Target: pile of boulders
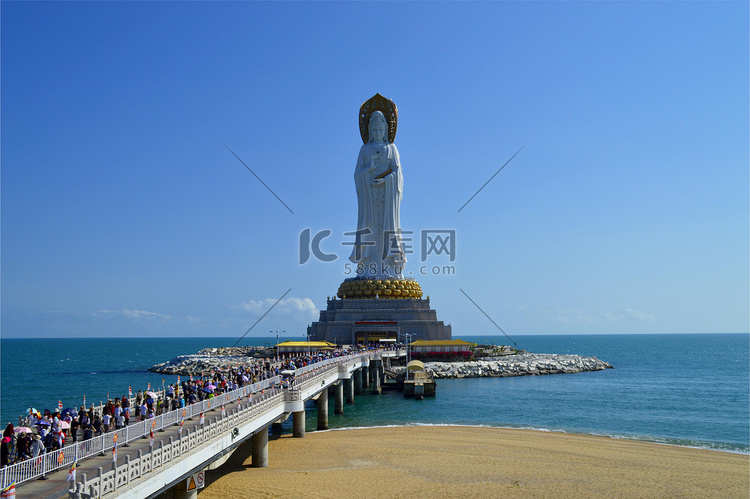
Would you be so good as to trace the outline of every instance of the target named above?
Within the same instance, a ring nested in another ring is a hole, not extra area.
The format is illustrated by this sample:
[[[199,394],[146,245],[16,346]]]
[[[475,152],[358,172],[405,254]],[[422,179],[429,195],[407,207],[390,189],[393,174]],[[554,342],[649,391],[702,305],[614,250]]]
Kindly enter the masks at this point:
[[[595,357],[588,357],[576,355],[546,354],[537,354],[525,352],[518,355],[486,358],[482,360],[463,362],[428,362],[424,364],[425,371],[429,372],[435,378],[500,377],[573,373],[611,369],[612,365]],[[393,371],[402,372],[404,368],[395,367]]]
[[[182,375],[199,374],[203,372],[207,373],[211,371],[237,367],[254,361],[258,358],[274,356],[273,348],[246,346],[247,347],[230,347],[206,348],[195,354],[179,356],[169,361],[152,366],[149,371],[165,374]]]

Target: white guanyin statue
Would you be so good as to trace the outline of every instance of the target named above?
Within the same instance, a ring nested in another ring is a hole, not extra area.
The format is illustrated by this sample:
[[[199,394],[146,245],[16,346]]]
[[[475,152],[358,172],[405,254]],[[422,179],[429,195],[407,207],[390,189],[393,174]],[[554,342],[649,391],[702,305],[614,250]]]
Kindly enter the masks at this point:
[[[378,94],[363,105],[360,115],[360,128],[365,143],[360,150],[354,174],[358,203],[358,216],[356,241],[350,259],[353,263],[357,264],[357,275],[368,277],[401,276],[406,259],[401,237],[400,216],[400,206],[403,190],[403,178],[398,150],[392,141],[395,136],[396,122],[396,108],[392,101],[387,100]],[[380,109],[384,109],[389,115],[389,121]],[[377,109],[365,109],[368,104]],[[368,129],[365,135],[364,125]]]

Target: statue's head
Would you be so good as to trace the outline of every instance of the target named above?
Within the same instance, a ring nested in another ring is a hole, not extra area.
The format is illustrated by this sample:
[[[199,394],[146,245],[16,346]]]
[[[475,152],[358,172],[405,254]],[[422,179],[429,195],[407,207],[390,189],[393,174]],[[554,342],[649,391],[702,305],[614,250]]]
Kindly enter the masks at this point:
[[[376,111],[371,114],[369,125],[369,142],[385,140],[387,142],[388,125],[384,115],[381,111]]]

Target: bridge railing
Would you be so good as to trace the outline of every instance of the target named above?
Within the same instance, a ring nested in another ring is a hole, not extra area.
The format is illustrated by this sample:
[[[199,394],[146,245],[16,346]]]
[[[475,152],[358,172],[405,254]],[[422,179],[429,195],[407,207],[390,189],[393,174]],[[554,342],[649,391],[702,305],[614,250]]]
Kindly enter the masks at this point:
[[[334,366],[352,359],[367,356],[369,353],[357,353],[324,360],[324,361],[299,368],[295,370],[295,383],[298,385],[305,380],[322,372],[332,369]]]
[[[241,405],[234,411],[196,428],[186,430],[185,435],[167,444],[160,442],[159,447],[144,455],[117,465],[114,469],[105,473],[100,469],[99,474],[91,480],[83,474],[83,480],[75,485],[75,492],[70,495],[79,494],[83,497],[98,498],[115,491],[148,472],[165,465],[181,455],[237,426],[241,422],[258,416],[286,400],[286,391],[281,389],[276,385],[269,385],[269,393],[261,393],[260,397],[255,397],[246,407]],[[338,357],[295,370],[295,387],[316,382],[318,376],[335,369],[340,365],[371,354],[367,352]],[[214,408],[222,402],[220,396],[215,398]]]
[[[104,473],[101,467],[96,477],[90,478],[83,474],[70,493],[70,497],[98,498],[117,491],[150,472],[167,465],[172,461],[179,459],[181,455],[189,452],[236,427],[243,422],[258,416],[282,403],[286,397],[284,392],[272,387],[269,393],[247,405],[241,405],[224,416],[213,418],[202,425],[189,428],[176,440],[170,439],[169,444],[161,440],[158,446],[134,459],[128,458],[123,462],[119,461],[112,470]]]
[[[99,401],[99,405],[90,404],[90,408],[94,414],[103,415],[103,410],[106,405],[103,401]],[[21,415],[18,419],[18,426],[28,427],[33,426],[28,415]],[[156,395],[155,399],[160,400],[158,399],[165,400],[167,392],[165,389],[154,389],[150,390]],[[132,406],[136,399],[134,396],[124,396]],[[74,408],[79,407],[74,404]],[[81,406],[84,407],[85,403]],[[89,411],[89,408],[85,409]],[[116,396],[115,398],[119,400]]]
[[[87,440],[81,441],[57,450],[2,468],[0,482],[3,488],[12,483],[18,485],[59,469],[69,467],[75,462],[92,456],[101,455],[115,446],[115,441],[119,447],[149,435],[151,431],[159,431],[171,425],[178,424],[183,420],[189,420],[209,410],[218,408],[227,403],[249,397],[249,403],[260,403],[270,395],[262,392],[279,386],[281,381],[280,375],[274,377],[224,393],[219,395],[152,418],[136,422],[124,427]]]
[[[223,405],[246,398],[250,408],[255,408],[259,411],[266,406],[265,402],[278,395],[281,388],[281,376],[274,377],[221,394],[209,399],[161,414],[152,418],[133,423],[125,427],[88,440],[78,442],[58,450],[5,467],[0,470],[0,483],[3,488],[12,483],[18,485],[60,469],[69,467],[75,462],[110,451],[116,446],[124,446],[137,439],[147,437],[153,431],[160,431],[169,426],[179,424],[185,420],[189,420],[207,411],[219,408]],[[337,367],[340,363],[371,355],[378,351],[369,351],[332,358],[313,364],[299,368],[295,371],[296,385],[309,380],[321,373]]]

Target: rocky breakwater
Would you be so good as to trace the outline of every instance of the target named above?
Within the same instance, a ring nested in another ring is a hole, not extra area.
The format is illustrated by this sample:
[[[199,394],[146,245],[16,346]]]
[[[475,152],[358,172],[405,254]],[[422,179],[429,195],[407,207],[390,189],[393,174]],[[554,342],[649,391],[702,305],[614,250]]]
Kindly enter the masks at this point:
[[[274,350],[263,347],[222,347],[220,348],[206,348],[194,354],[179,356],[169,361],[152,366],[149,371],[165,374],[180,375],[191,375],[223,369],[232,368],[255,361],[259,358],[272,357]]]
[[[589,371],[597,371],[614,368],[611,364],[593,357],[589,357],[574,355],[521,353],[522,354],[499,357],[491,357],[476,361],[460,362],[431,362],[425,363],[425,370],[432,374],[435,379],[442,378],[501,377],[574,373]]]

